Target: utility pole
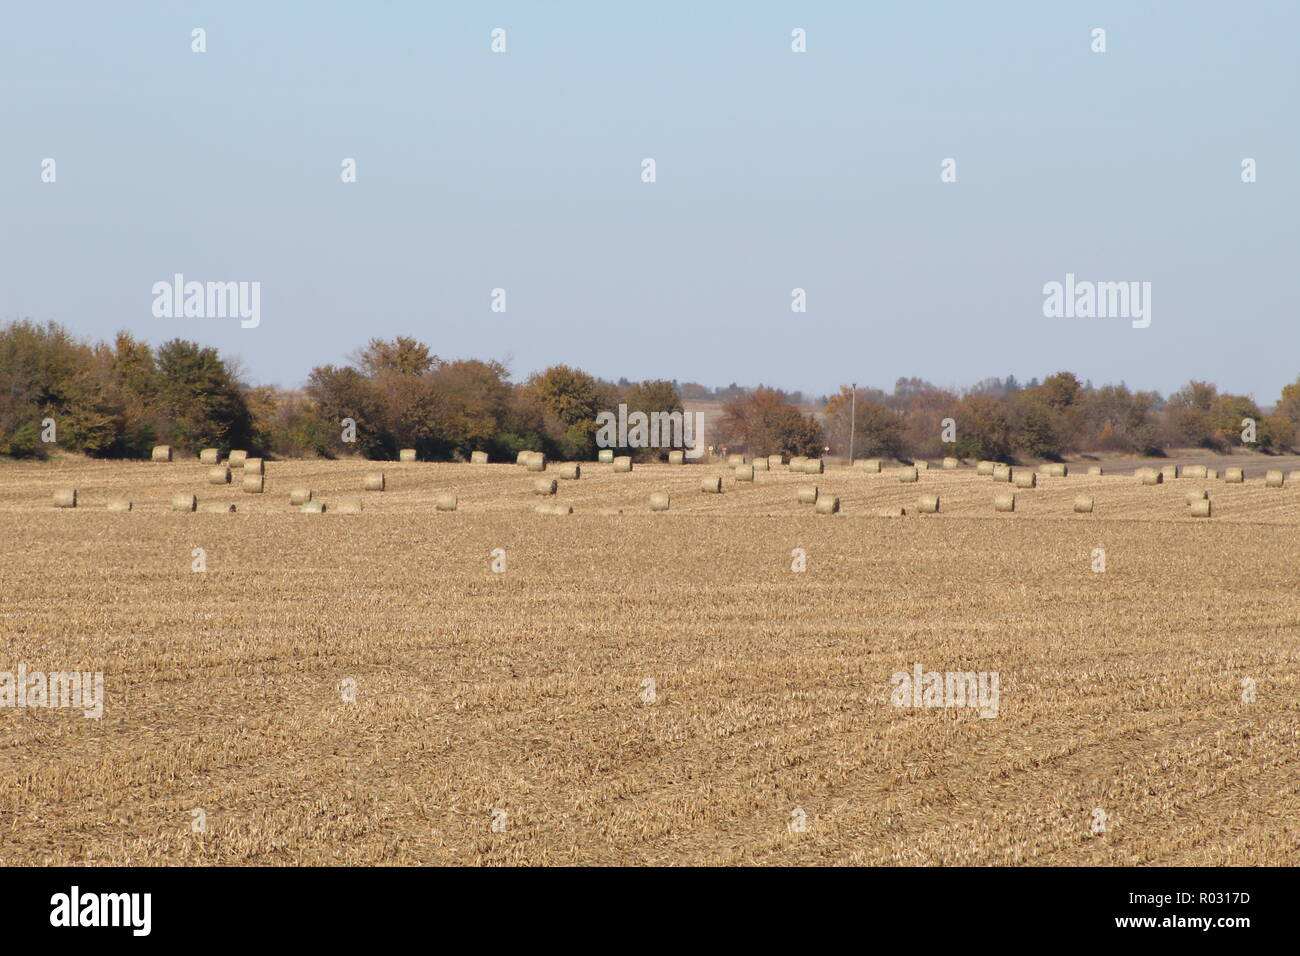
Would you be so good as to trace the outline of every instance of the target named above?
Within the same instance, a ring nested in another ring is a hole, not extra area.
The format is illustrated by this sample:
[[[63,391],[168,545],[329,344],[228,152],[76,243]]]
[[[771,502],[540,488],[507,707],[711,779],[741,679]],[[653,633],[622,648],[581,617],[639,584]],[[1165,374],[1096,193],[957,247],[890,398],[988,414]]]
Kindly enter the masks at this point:
[[[854,450],[856,411],[856,382],[852,383],[851,412],[851,421],[849,451],[849,466],[852,467],[854,459]]]

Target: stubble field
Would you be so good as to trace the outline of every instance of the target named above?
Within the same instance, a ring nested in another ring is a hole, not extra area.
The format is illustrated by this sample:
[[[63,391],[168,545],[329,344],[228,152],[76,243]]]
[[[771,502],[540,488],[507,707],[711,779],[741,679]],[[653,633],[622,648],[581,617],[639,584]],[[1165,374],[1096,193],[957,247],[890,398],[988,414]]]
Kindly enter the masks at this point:
[[[511,465],[271,461],[262,496],[204,484],[205,465],[64,461],[0,465],[0,669],[104,671],[106,702],[101,720],[68,709],[0,708],[0,864],[1295,864],[1300,861],[1300,488],[1182,479],[1151,487],[1126,476],[1042,478],[1036,490],[1012,489],[964,468],[901,485],[893,474],[760,472],[752,486],[725,477],[722,496],[700,494],[700,479],[720,466],[584,466],[581,480],[558,482],[571,516],[534,515],[533,475]],[[997,672],[997,717],[966,708],[893,707],[891,674],[922,671]],[[299,514],[287,492],[300,484],[325,501],[362,497],[363,514]],[[816,517],[794,494],[805,483],[841,497],[844,514]],[[171,513],[174,492],[238,504],[236,514]],[[1183,493],[1208,488],[1215,517],[1188,518]],[[54,489],[78,487],[77,509],[51,508]],[[459,511],[438,514],[432,500],[442,490],[459,494]],[[940,495],[939,515],[912,514],[920,493]],[[362,475],[384,470],[389,490],[363,494]],[[1016,492],[1016,514],[994,514],[994,493]],[[659,489],[673,495],[668,513],[649,513],[646,500]],[[1096,497],[1093,515],[1070,512],[1078,493]],[[110,497],[131,497],[133,512],[107,513]],[[908,508],[904,519],[873,517],[890,504]],[[207,571],[193,572],[194,548],[204,549]],[[806,552],[806,571],[792,571],[796,548]]]

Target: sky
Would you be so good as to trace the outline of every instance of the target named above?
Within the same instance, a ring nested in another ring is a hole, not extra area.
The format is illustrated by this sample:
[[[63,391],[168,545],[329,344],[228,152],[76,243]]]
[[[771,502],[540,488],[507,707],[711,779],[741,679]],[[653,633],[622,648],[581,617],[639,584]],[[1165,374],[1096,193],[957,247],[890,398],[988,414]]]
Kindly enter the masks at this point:
[[[0,21],[0,320],[55,320],[85,339],[106,339],[123,328],[153,343],[183,336],[235,356],[250,383],[297,387],[316,364],[339,363],[371,337],[416,336],[442,357],[504,360],[517,378],[561,361],[603,377],[770,385],[824,395],[849,382],[888,388],[903,375],[954,388],[1013,373],[1022,381],[1070,368],[1081,378],[1170,392],[1194,377],[1269,403],[1300,374],[1300,109],[1300,3],[968,3],[752,2],[560,3],[38,3],[5,5]],[[260,322],[252,329],[231,318],[155,317],[153,285],[181,273],[187,280],[260,282]],[[1149,327],[1121,318],[1046,318],[1044,284],[1077,280],[1151,283]],[[806,30],[806,53],[792,52],[792,30]],[[1256,182],[1242,183],[1242,159],[1255,160]],[[492,312],[492,289],[505,289],[506,312]],[[506,52],[491,52],[493,29],[505,30]],[[343,159],[356,160],[356,182],[342,182]],[[793,289],[806,290],[806,312],[792,312]],[[206,31],[206,53],[192,52],[194,28]],[[940,181],[947,158],[956,161],[956,182]],[[55,182],[42,182],[43,160],[55,159]],[[655,160],[655,182],[643,182],[643,159]],[[1105,29],[1105,52],[1093,52],[1095,28]]]

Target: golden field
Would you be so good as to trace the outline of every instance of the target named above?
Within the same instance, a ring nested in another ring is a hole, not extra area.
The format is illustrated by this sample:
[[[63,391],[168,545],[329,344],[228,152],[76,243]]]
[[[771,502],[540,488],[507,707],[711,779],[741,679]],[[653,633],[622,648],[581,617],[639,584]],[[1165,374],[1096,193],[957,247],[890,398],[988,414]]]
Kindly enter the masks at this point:
[[[1300,863],[1300,483],[1279,489],[1188,479],[1141,487],[1132,476],[1045,478],[1031,491],[961,471],[927,471],[916,485],[840,468],[819,476],[759,472],[751,486],[725,478],[722,496],[700,494],[700,479],[724,467],[639,465],[628,475],[594,463],[558,490],[574,515],[534,515],[533,475],[514,465],[269,461],[264,495],[207,484],[199,462],[133,463],[65,460],[0,464],[0,669],[104,671],[107,698],[102,720],[61,709],[0,708],[0,864],[816,864],[1239,865]],[[999,715],[986,720],[970,709],[892,707],[890,676],[919,664],[927,671],[988,671],[1000,675]],[[300,514],[287,497],[298,484],[327,502],[361,497],[364,514]],[[177,491],[238,505],[236,514],[171,513],[167,502]],[[840,496],[844,514],[818,517],[794,495],[806,483]],[[1214,518],[1187,517],[1184,492],[1209,488]],[[77,509],[53,509],[50,496],[65,485],[80,490]],[[911,514],[921,493],[940,495],[939,515]],[[384,470],[388,491],[361,492],[363,474]],[[649,513],[646,500],[659,489],[673,495],[668,513]],[[1016,514],[993,513],[997,492],[1016,493]],[[455,491],[460,510],[436,513],[433,496]],[[1094,514],[1071,513],[1078,493],[1094,495]],[[109,497],[132,498],[132,513],[107,513]],[[891,504],[909,509],[904,519],[873,517]],[[206,551],[206,572],[191,571],[193,548]],[[791,571],[793,549],[806,551],[807,571]],[[1093,549],[1106,550],[1106,571],[1093,572]],[[506,551],[505,573],[491,570],[494,549]],[[1256,700],[1243,702],[1242,680],[1256,682]],[[1093,832],[1094,809],[1105,810],[1106,832]],[[205,833],[192,830],[194,809],[204,810]]]

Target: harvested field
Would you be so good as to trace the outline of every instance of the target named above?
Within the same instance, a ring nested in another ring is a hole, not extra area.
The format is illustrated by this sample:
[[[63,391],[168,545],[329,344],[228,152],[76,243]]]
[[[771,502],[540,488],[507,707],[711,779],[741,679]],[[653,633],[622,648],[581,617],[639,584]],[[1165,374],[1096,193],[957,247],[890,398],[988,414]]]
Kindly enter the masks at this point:
[[[796,499],[808,476],[780,469],[701,495],[710,466],[583,464],[582,481],[560,483],[554,500],[575,510],[566,518],[544,517],[518,465],[386,465],[387,487],[354,516],[335,513],[335,501],[358,496],[372,462],[276,461],[267,470],[265,495],[241,495],[234,515],[171,512],[174,494],[229,501],[196,457],[166,464],[81,461],[0,465],[0,576],[6,637],[1,669],[104,671],[106,698],[102,720],[64,709],[0,708],[0,861],[6,864],[822,864],[1235,865],[1300,864],[1300,486],[1184,478],[1144,487],[1126,473],[1043,477],[1003,514],[992,503],[1009,488],[964,466],[899,483],[896,472],[829,467],[815,482],[842,510],[822,517]],[[997,673],[998,712],[891,706],[891,675],[922,670]],[[292,488],[310,488],[327,513],[305,516],[288,501]],[[1191,518],[1185,495],[1209,488],[1214,517]],[[76,487],[76,509],[53,508],[54,490]],[[942,498],[940,514],[913,513],[920,494]],[[671,511],[650,513],[651,492],[671,494]],[[1094,514],[1074,514],[1077,495],[1095,498]],[[438,494],[456,495],[457,511],[436,511]],[[205,811],[206,833],[192,832],[192,809]],[[1107,832],[1092,833],[1094,809],[1105,810]],[[791,832],[794,810],[806,812],[807,832]],[[792,572],[793,549],[806,551],[806,571]],[[203,549],[207,571],[192,572],[192,550]],[[108,512],[114,498],[132,499],[132,512]]]

